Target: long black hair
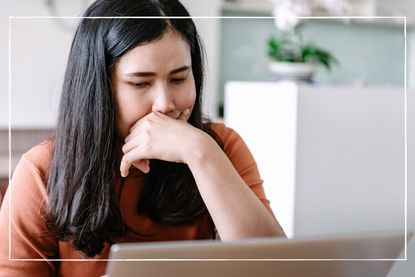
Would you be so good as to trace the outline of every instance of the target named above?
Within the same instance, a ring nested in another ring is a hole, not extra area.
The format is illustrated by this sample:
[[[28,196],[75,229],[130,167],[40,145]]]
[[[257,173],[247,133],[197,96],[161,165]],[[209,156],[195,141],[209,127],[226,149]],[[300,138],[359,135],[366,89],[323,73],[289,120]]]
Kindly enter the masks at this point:
[[[123,54],[134,47],[159,39],[167,30],[171,29],[179,33],[190,46],[192,66],[196,90],[196,101],[188,123],[207,132],[220,144],[220,140],[202,119],[201,104],[204,74],[203,65],[203,53],[194,22],[189,18],[183,19],[163,18],[159,16],[190,16],[179,0],[98,0],[88,8],[78,26],[72,43],[65,75],[56,130],[53,139],[53,152],[47,184],[48,201],[45,213],[46,227],[58,240],[71,241],[74,247],[89,256],[94,256],[103,250],[103,242],[122,235],[126,227],[121,216],[118,199],[113,184],[119,177],[117,161],[120,137],[116,129],[116,112],[111,85],[110,72],[112,67]],[[185,225],[193,223],[202,216],[209,216],[189,168],[185,165],[154,160],[151,164],[151,170],[141,196],[137,210],[159,224],[169,226]],[[131,16],[157,16],[158,18],[145,19],[125,18]]]

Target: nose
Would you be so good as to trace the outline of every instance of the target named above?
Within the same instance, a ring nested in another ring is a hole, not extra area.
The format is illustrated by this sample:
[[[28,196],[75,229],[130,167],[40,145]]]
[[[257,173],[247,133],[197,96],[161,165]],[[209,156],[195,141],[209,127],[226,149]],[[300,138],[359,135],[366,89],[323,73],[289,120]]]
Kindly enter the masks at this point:
[[[167,88],[161,88],[156,92],[156,97],[153,103],[152,107],[152,111],[155,112],[160,112],[164,114],[168,114],[174,111],[176,107],[175,106],[174,102]]]

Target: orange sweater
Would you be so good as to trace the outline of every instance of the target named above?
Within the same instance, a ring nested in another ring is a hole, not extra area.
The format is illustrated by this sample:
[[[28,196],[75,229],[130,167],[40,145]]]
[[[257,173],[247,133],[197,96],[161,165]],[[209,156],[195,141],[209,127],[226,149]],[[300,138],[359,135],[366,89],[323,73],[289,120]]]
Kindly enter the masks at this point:
[[[60,241],[49,235],[44,223],[42,205],[47,200],[46,187],[46,178],[51,157],[52,142],[48,141],[36,146],[23,155],[14,172],[11,184],[3,202],[0,212],[0,276],[100,276],[105,274],[107,262],[97,260],[108,258],[110,245],[106,244],[103,251],[95,257],[96,261],[9,261],[9,242],[11,259],[83,259],[81,253],[75,250],[69,242]],[[141,236],[129,235],[122,240],[132,242],[186,240],[204,239],[209,238],[209,227],[207,217],[201,219],[191,226],[175,227],[164,227],[137,213],[135,208],[146,176],[138,170],[130,170],[130,174],[125,178],[120,200],[125,223],[138,233],[151,234],[150,236]],[[262,184],[255,161],[244,142],[236,132],[222,124],[214,123],[212,128],[224,142],[224,151],[245,182],[263,203],[272,214],[269,202],[265,196]],[[115,185],[119,185],[121,179],[118,179]],[[9,221],[10,223],[10,243],[9,240]]]

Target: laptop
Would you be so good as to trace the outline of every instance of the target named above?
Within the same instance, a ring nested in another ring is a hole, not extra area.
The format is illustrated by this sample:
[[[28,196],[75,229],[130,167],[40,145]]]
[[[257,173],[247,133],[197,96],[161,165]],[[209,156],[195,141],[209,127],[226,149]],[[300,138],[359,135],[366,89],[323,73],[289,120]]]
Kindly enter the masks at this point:
[[[178,276],[182,277],[191,276],[201,277],[224,276],[228,277],[276,276],[347,277],[366,276],[381,277],[387,275],[396,259],[404,259],[404,231],[383,233],[342,235],[321,237],[288,239],[276,238],[262,238],[246,239],[226,242],[214,241],[193,241],[142,243],[130,243],[116,244],[112,246],[107,271],[107,276],[116,277],[140,276],[153,277]],[[413,235],[409,233],[408,240]]]

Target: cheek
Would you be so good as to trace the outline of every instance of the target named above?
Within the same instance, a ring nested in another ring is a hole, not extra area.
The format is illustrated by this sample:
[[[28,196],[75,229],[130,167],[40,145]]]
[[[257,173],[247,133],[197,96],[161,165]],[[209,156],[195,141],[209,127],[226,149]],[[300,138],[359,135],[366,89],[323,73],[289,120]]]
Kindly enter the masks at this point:
[[[192,91],[192,92],[188,94],[184,97],[183,98],[183,104],[186,108],[191,107],[193,107],[195,102],[196,95],[195,91]]]
[[[196,96],[196,92],[194,88],[193,89],[188,91],[190,92],[188,93],[182,97],[182,101],[179,108],[181,112],[185,110],[186,109],[190,109],[190,113],[187,115],[185,120],[188,121],[193,111],[195,103]]]
[[[124,93],[122,94],[115,92],[114,93],[116,108],[116,119],[117,129],[121,136],[124,137],[128,135],[130,127],[140,118],[146,114],[151,110],[151,103],[142,97],[140,97],[136,94],[131,94],[124,90]]]
[[[181,109],[192,108],[194,105],[196,97],[196,91],[194,85],[189,85],[179,96],[176,101],[179,105],[178,105]]]

